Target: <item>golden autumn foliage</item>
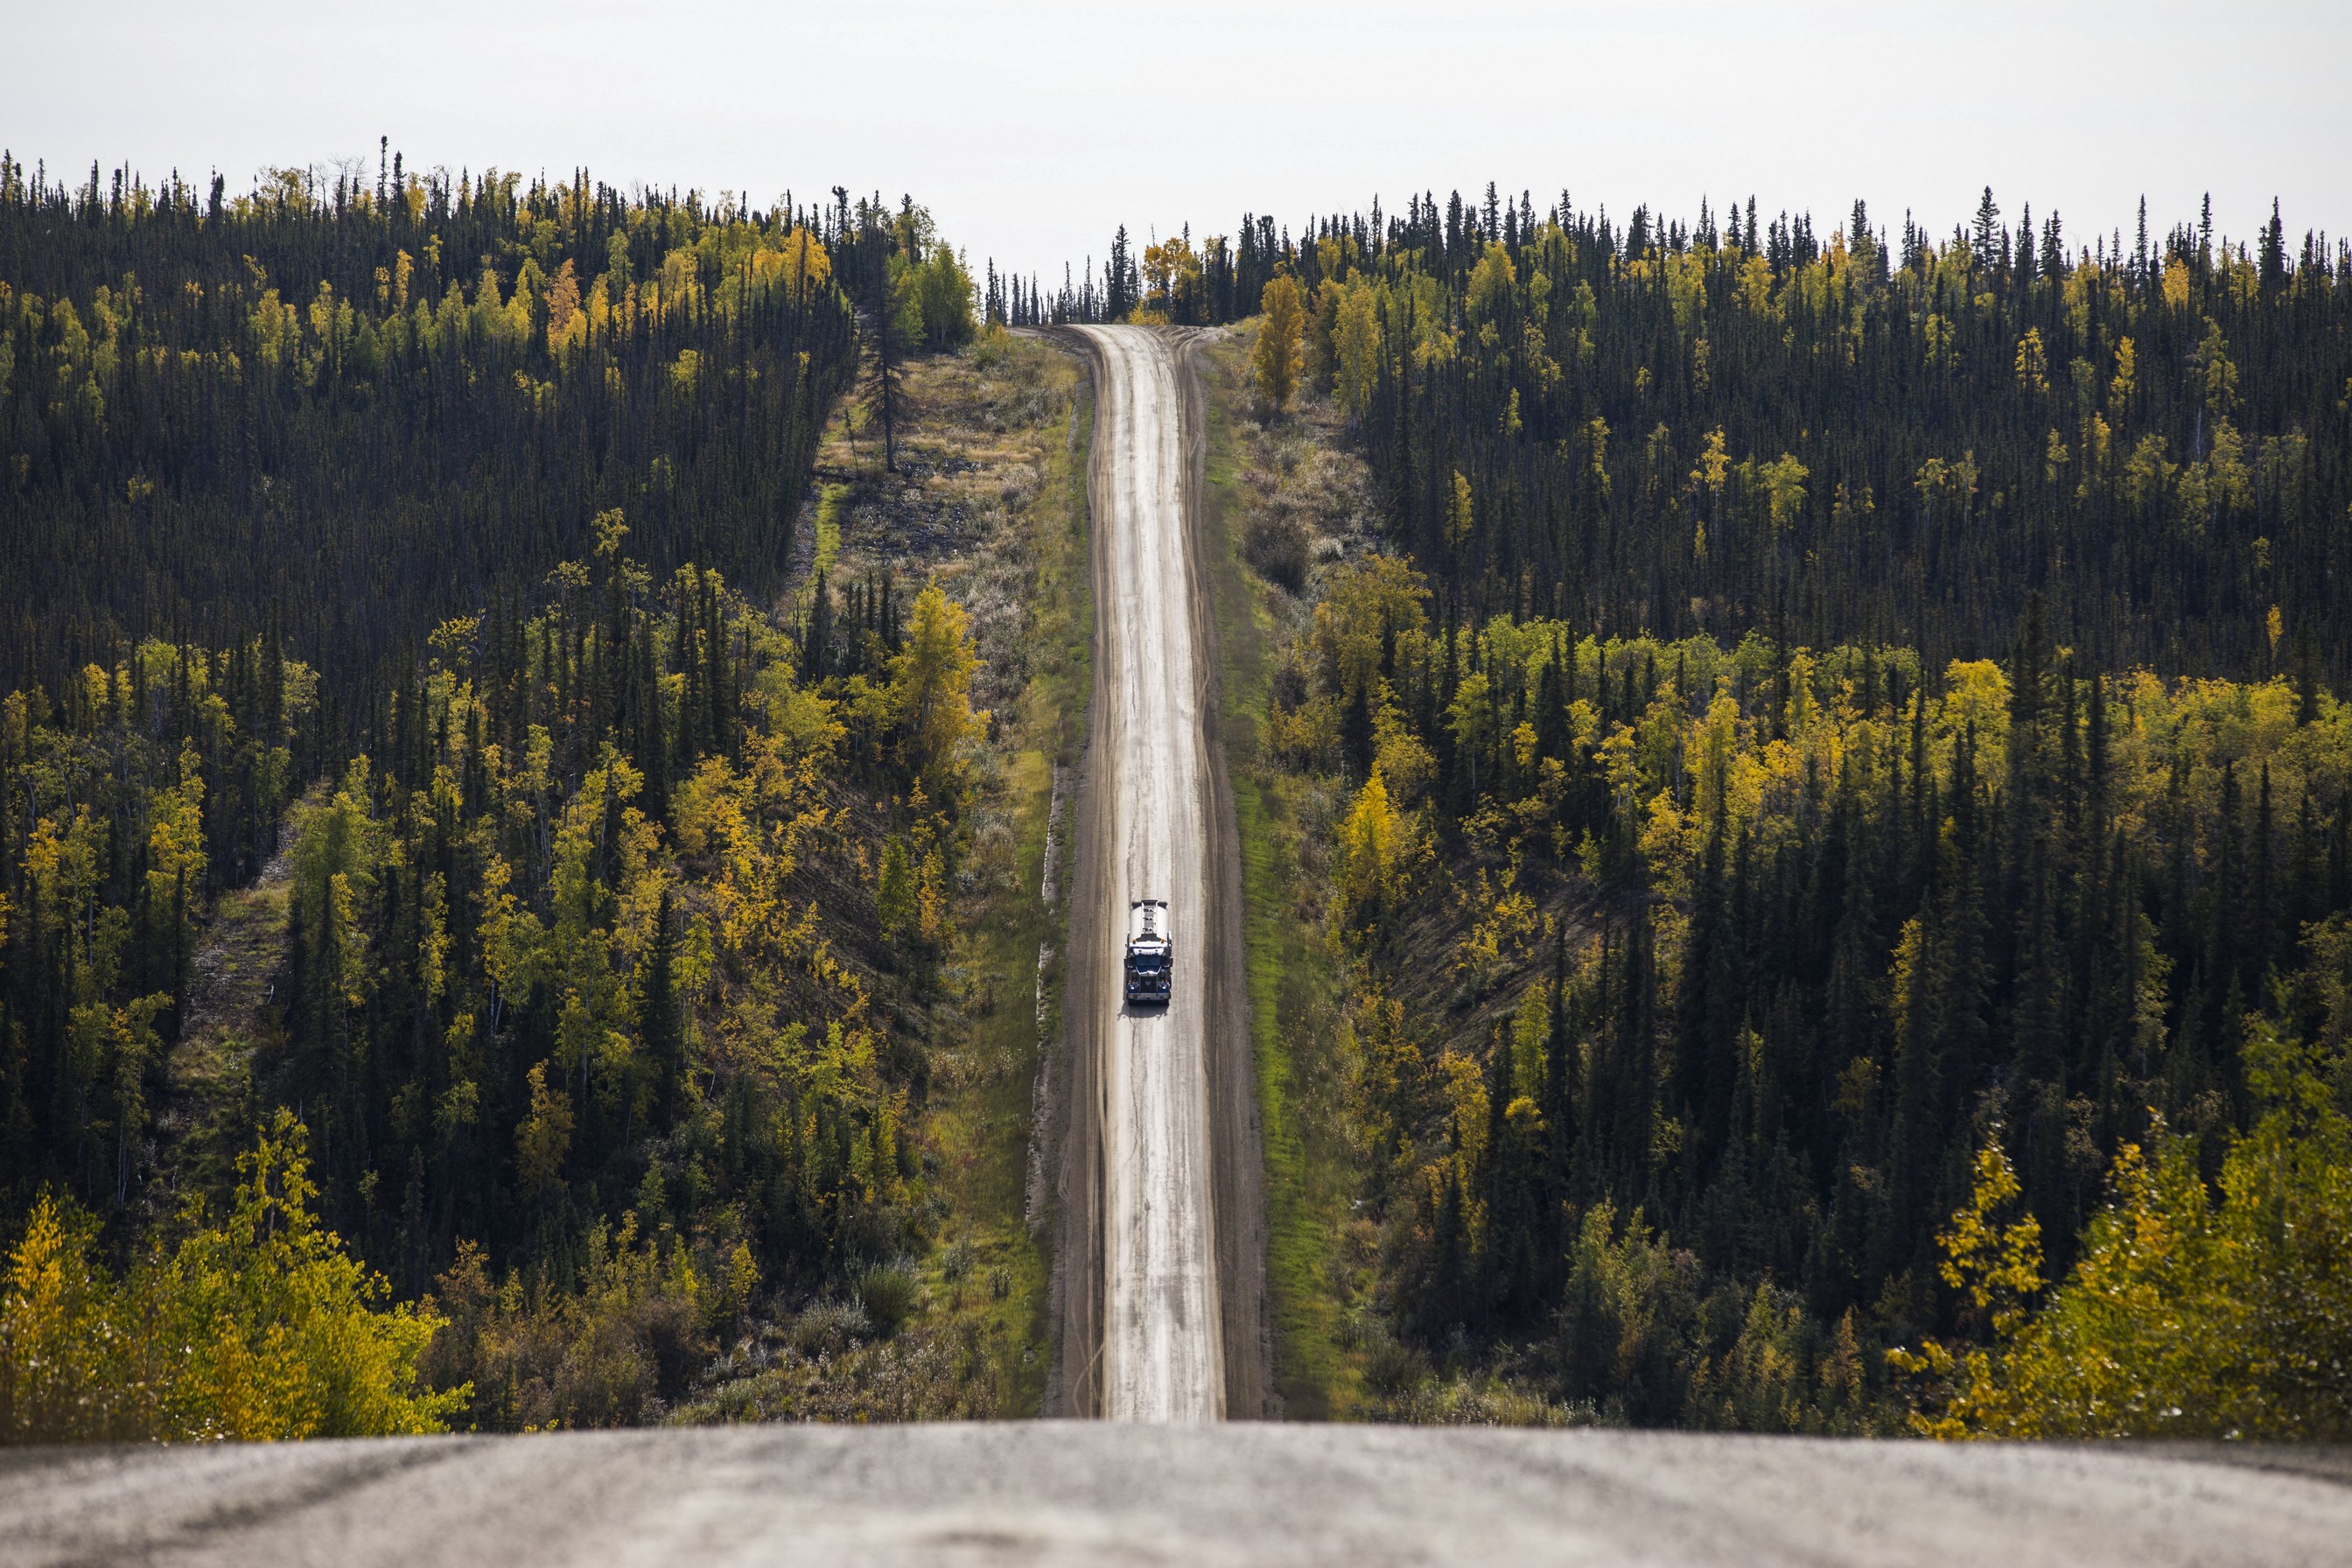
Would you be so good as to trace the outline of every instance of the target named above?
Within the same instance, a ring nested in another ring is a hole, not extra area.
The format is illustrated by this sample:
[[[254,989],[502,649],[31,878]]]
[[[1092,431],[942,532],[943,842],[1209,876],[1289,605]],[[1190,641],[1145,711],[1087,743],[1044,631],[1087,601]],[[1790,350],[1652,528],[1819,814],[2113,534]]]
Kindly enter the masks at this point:
[[[1397,900],[1402,891],[1401,873],[1407,853],[1408,826],[1392,805],[1381,771],[1376,764],[1339,831],[1338,883],[1351,923],[1373,921]]]
[[[1936,1437],[2105,1438],[2137,1436],[2342,1441],[2352,1435],[2352,1393],[2343,1371],[2352,1361],[2352,1125],[2340,1102],[2344,1057],[2284,1037],[2270,1021],[2251,1019],[2245,1050],[2261,1117],[2229,1146],[2215,1196],[2200,1172],[2196,1141],[2171,1134],[2157,1117],[2151,1150],[2129,1142],[2113,1163],[2108,1205],[2091,1222],[2079,1259],[2038,1313],[2025,1305],[2040,1286],[2040,1235],[2031,1215],[2004,1226],[1994,1216],[2014,1205],[2020,1188],[1997,1142],[1979,1154],[1976,1194],[1942,1237],[1945,1278],[1988,1314],[1989,1343],[1957,1350],[1939,1343],[1891,1352],[1897,1367],[1927,1382],[1915,1429]]]
[[[1379,379],[1382,345],[1378,318],[1379,301],[1373,288],[1360,279],[1340,289],[1337,300],[1333,346],[1336,363],[1335,393],[1343,410],[1359,420],[1369,412]]]
[[[283,1110],[237,1163],[239,1180],[227,1212],[215,1220],[193,1206],[181,1215],[182,1239],[151,1250],[118,1282],[96,1258],[96,1223],[71,1204],[44,1195],[11,1252],[0,1308],[0,1441],[245,1440],[438,1432],[471,1393],[465,1386],[432,1393],[419,1386],[419,1359],[442,1321],[404,1303],[388,1305],[389,1283],[353,1259],[312,1213],[306,1129]]]
[[[944,795],[953,782],[949,773],[958,763],[958,751],[975,722],[985,722],[985,714],[975,715],[969,703],[969,686],[977,662],[967,634],[965,612],[935,584],[927,584],[917,598],[903,649],[892,659],[889,704],[905,734],[909,771],[929,782],[933,795]]]
[[[1257,394],[1262,403],[1277,415],[1288,408],[1303,368],[1304,297],[1297,279],[1286,273],[1267,281],[1260,300],[1263,316],[1252,359]]]

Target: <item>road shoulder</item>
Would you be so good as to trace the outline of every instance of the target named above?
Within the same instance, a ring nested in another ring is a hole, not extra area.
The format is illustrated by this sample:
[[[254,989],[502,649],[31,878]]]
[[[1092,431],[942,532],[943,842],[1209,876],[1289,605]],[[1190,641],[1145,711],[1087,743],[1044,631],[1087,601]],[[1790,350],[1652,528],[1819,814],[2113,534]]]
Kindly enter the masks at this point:
[[[1213,334],[1185,331],[1174,344],[1185,418],[1185,510],[1193,584],[1191,622],[1200,679],[1201,753],[1210,793],[1208,816],[1213,837],[1203,865],[1208,903],[1216,919],[1206,938],[1216,945],[1208,970],[1208,1068],[1220,1309],[1223,1328],[1227,1414],[1235,1419],[1279,1418],[1284,1407],[1274,1384],[1272,1321],[1267,1300],[1267,1230],[1263,1132],[1258,1100],[1244,931],[1246,910],[1240,830],[1225,741],[1230,721],[1225,696],[1234,679],[1255,670],[1255,625],[1243,597],[1248,591],[1217,489],[1207,481],[1210,416],[1199,353]]]
[[[1069,819],[1070,893],[1066,924],[1061,1037],[1055,1047],[1059,1091],[1046,1111],[1045,1164],[1055,1173],[1055,1238],[1049,1308],[1054,1328],[1054,1356],[1042,1405],[1046,1416],[1089,1417],[1101,1414],[1101,1348],[1104,1317],[1105,1125],[1101,1018],[1107,975],[1097,943],[1079,940],[1078,921],[1112,859],[1112,814],[1103,809],[1095,770],[1110,754],[1109,713],[1100,696],[1117,683],[1116,648],[1099,612],[1093,616],[1088,640],[1093,670]],[[1088,370],[1089,446],[1086,466],[1089,578],[1097,612],[1112,599],[1098,520],[1105,514],[1113,463],[1101,416],[1102,359],[1097,346],[1081,332],[1055,331],[1052,341],[1084,362]]]

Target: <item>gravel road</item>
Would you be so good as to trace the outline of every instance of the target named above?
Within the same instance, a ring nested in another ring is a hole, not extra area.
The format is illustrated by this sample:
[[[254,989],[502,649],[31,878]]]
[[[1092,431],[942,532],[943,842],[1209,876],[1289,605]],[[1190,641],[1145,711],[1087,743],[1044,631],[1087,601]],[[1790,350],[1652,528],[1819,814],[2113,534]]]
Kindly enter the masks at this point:
[[[2330,1456],[2236,1451],[2236,1465],[2121,1449],[1849,1442],[1657,1434],[1343,1427],[1235,1422],[1210,1426],[1052,1422],[872,1428],[783,1427],[132,1449],[19,1451],[0,1458],[0,1568],[91,1563],[467,1565],[1132,1563],[1832,1565],[2342,1565],[2352,1536],[2352,1486],[2244,1460],[2326,1468]]]
[[[1207,801],[1193,618],[1195,594],[1185,506],[1189,468],[1182,427],[1183,393],[1167,339],[1144,328],[1085,328],[1094,345],[1097,387],[1097,699],[1107,721],[1088,765],[1100,842],[1073,898],[1073,946],[1090,943],[1111,983],[1096,988],[1104,1153],[1100,1413],[1113,1419],[1200,1423],[1225,1414],[1209,1115],[1205,971]],[[1177,954],[1171,1002],[1164,1009],[1126,1007],[1118,983],[1129,902],[1147,897],[1167,900]]]

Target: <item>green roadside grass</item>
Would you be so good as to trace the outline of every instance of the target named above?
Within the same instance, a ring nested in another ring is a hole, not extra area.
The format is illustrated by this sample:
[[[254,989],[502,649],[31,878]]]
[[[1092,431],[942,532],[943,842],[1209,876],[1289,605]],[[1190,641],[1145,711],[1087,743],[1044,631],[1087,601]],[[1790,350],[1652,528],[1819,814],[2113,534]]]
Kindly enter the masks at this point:
[[[1243,387],[1244,344],[1230,341],[1204,351],[1209,430],[1204,474],[1210,489],[1212,589],[1219,629],[1223,734],[1241,843],[1247,981],[1257,1094],[1263,1131],[1275,1383],[1292,1419],[1345,1419],[1359,1414],[1361,1377],[1350,1351],[1345,1239],[1354,1185],[1353,1161],[1329,1093],[1337,1061],[1337,966],[1316,925],[1297,918],[1299,828],[1286,780],[1263,755],[1258,741],[1267,717],[1275,620],[1266,597],[1275,591],[1244,564],[1240,545],[1246,522],[1234,416]]]
[[[992,1363],[1000,1416],[1038,1415],[1051,1353],[1049,1237],[1042,1216],[1029,1214],[1029,1167],[1035,1082],[1042,1052],[1059,1034],[1063,909],[1041,897],[1055,767],[1076,763],[1091,681],[1091,614],[1086,464],[1092,415],[1083,379],[1072,372],[1067,412],[1050,447],[1038,499],[1028,513],[1036,583],[1028,610],[1036,664],[1013,711],[999,717],[1000,803],[1012,820],[1013,880],[993,889],[964,923],[959,957],[971,976],[967,1033],[960,1054],[975,1067],[926,1110],[925,1135],[941,1165],[936,1179],[950,1212],[923,1266],[929,1294],[946,1318],[976,1331],[976,1346]],[[1027,344],[1014,352],[1055,354],[1045,344]]]
[[[842,519],[851,495],[851,487],[845,483],[824,483],[820,491],[814,526],[815,530],[814,571],[818,574],[830,574],[839,554],[842,542]]]

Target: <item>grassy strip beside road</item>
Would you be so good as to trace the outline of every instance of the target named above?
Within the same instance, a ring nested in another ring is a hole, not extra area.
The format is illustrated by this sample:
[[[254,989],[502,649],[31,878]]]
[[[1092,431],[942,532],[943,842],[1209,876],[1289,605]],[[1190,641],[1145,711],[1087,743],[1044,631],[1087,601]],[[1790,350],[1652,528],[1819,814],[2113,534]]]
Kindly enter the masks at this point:
[[[1297,781],[1271,766],[1259,743],[1270,700],[1273,648],[1281,618],[1299,610],[1244,562],[1242,550],[1252,497],[1239,479],[1246,460],[1246,340],[1230,340],[1205,347],[1200,355],[1209,410],[1207,471],[1213,603],[1219,625],[1223,739],[1242,846],[1248,982],[1265,1159],[1276,1385],[1291,1417],[1316,1419],[1353,1415],[1361,1395],[1347,1304],[1356,1279],[1349,1214],[1354,1177],[1344,1105],[1349,1084],[1339,1037],[1335,960],[1324,942],[1319,910],[1307,908],[1322,878],[1306,873],[1307,839]]]
[[[1034,1415],[1039,1408],[1052,1339],[1047,1309],[1049,1265],[1043,1214],[1032,1214],[1029,1173],[1034,1093],[1043,1050],[1060,1034],[1061,889],[1050,909],[1042,893],[1056,768],[1073,769],[1081,748],[1091,676],[1091,605],[1086,467],[1093,416],[1086,381],[1075,363],[1041,342],[1016,342],[1006,350],[1014,372],[1065,405],[1038,453],[1043,467],[1035,498],[1020,514],[1018,549],[1032,574],[1024,626],[1030,676],[1014,701],[997,713],[988,751],[1011,856],[1010,874],[985,877],[955,960],[966,976],[966,1031],[925,1120],[925,1132],[951,1214],[924,1269],[933,1309],[977,1324],[995,1366],[999,1415]]]
[[[964,1097],[940,1104],[934,1126],[942,1154],[952,1154],[948,1186],[963,1235],[930,1258],[935,1288],[951,1305],[980,1294],[1000,1362],[1001,1415],[1035,1415],[1051,1351],[1045,1215],[1030,1212],[1030,1166],[1034,1086],[1043,1052],[1061,1033],[1061,908],[1064,888],[1049,909],[1042,893],[1056,768],[1074,771],[1085,739],[1095,608],[1087,561],[1087,452],[1095,418],[1082,376],[1070,376],[1070,409],[1028,521],[1035,577],[1028,623],[1035,668],[1013,713],[999,716],[1004,809],[1012,817],[1015,874],[967,927],[967,958],[982,996],[969,1047],[989,1066]],[[1024,345],[1018,353],[1054,353],[1040,345]]]

